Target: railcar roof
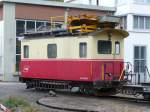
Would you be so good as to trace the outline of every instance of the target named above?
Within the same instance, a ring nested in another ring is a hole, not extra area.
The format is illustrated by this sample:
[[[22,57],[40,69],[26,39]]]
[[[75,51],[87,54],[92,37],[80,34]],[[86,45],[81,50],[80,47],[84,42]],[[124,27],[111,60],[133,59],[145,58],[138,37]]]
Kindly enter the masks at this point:
[[[126,31],[121,29],[117,29],[109,28],[107,29],[100,29],[95,31],[91,33],[70,33],[66,30],[62,29],[63,30],[48,31],[42,31],[29,33],[23,34],[23,37],[26,39],[35,38],[39,38],[44,37],[42,38],[57,37],[71,37],[79,35],[82,36],[89,35],[93,36],[97,35],[101,33],[111,33],[111,35],[114,33],[119,34],[123,37],[125,38],[129,36],[129,33]]]

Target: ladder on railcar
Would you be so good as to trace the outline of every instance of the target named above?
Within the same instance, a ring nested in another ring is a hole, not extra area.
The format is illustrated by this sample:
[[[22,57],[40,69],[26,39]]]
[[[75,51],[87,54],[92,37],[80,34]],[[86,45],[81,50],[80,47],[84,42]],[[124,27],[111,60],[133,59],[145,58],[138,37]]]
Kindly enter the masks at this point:
[[[129,84],[138,85],[143,84],[141,83],[150,83],[150,82],[146,82],[148,81],[145,79],[149,78],[150,80],[150,73],[147,66],[143,65],[145,66],[137,66],[133,65],[129,62],[125,62],[124,64],[125,70],[125,78],[128,82]],[[134,72],[135,67],[136,68],[142,68],[143,72],[138,72],[140,71]]]
[[[143,71],[144,69],[144,74],[140,74],[140,72],[135,73],[134,71],[135,65],[134,67],[131,63],[127,62],[126,64],[125,62],[125,80],[128,82],[122,87],[121,92],[121,93],[131,95],[141,95],[145,98],[143,99],[147,99],[150,100],[150,82],[147,82],[145,78],[146,78],[146,77],[150,78],[150,73],[147,66],[142,66]],[[144,76],[144,80],[143,82],[139,82],[141,81],[139,80],[141,75],[147,76],[145,77]]]

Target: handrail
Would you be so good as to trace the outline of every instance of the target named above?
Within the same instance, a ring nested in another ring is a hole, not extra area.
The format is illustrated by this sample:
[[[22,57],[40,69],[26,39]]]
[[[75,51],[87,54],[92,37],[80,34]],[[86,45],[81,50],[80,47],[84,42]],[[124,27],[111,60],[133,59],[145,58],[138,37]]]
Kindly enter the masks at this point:
[[[145,79],[146,77],[145,76],[148,75],[150,79],[150,73],[148,67],[146,65],[140,66],[133,65],[129,62],[123,62],[126,63],[131,67],[130,72],[128,67],[127,66],[127,70],[125,70],[127,74],[128,75],[132,75],[132,77],[135,73],[135,78],[137,74],[138,75],[141,73],[143,72],[140,72],[139,68],[142,68],[144,74],[144,81],[147,81]],[[135,67],[138,67],[138,71],[136,73],[134,70]],[[135,80],[137,79],[136,77]],[[125,68],[125,67],[124,66],[124,68]],[[136,81],[135,82],[136,84]],[[140,82],[139,81],[139,83],[140,83]]]
[[[122,77],[124,72],[124,68],[123,67],[121,74],[119,78],[119,82],[120,81]]]
[[[148,74],[148,75],[150,79],[150,73],[147,66],[145,66],[145,68]]]

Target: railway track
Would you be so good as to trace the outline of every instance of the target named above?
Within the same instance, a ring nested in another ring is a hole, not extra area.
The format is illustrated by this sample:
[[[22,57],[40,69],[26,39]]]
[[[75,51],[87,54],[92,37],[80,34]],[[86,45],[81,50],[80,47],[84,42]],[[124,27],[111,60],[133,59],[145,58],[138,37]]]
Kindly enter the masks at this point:
[[[107,97],[103,97],[104,98],[110,99],[114,100],[112,99],[116,100],[130,102],[139,103],[143,103],[150,104],[150,101],[146,100],[142,98],[131,97],[133,98],[129,97],[117,96],[109,96]],[[101,97],[101,98],[102,98],[102,97]]]
[[[80,98],[84,97],[82,98],[89,99],[94,99],[103,100],[107,100],[116,101],[116,100],[120,102],[121,100],[121,102],[125,102],[130,104],[131,103],[143,105],[145,105],[149,106],[150,102],[150,101],[142,99],[142,97],[134,97],[128,96],[130,97],[124,96],[126,97],[122,96],[116,96],[118,95],[112,96],[106,96],[108,97],[104,96],[106,97],[103,96],[99,97],[101,96],[87,95],[80,94],[78,93],[79,94],[75,93],[63,92],[62,91],[57,93],[60,94],[63,98],[63,96],[68,97],[72,97],[72,98],[76,97],[80,99]],[[49,105],[41,103],[38,99],[37,104],[38,104],[49,108],[68,111],[84,112],[100,112],[95,110],[90,110],[83,108],[84,109],[76,108],[72,108],[68,107],[70,108],[64,107],[66,108],[56,105]],[[74,101],[73,99],[72,101]],[[61,97],[60,98],[61,100]]]

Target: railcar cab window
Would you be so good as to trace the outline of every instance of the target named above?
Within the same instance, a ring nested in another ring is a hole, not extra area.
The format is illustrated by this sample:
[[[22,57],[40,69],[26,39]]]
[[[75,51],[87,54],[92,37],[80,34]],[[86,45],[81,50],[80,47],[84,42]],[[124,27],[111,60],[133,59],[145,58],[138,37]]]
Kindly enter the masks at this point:
[[[111,54],[112,48],[112,42],[111,41],[103,40],[98,40],[98,46],[97,44],[98,48],[98,53],[101,54]]]
[[[24,45],[23,49],[24,51],[24,58],[29,58],[29,46],[28,45]]]
[[[48,58],[56,58],[57,56],[57,45],[55,44],[48,44],[47,47],[47,54]]]
[[[120,54],[120,42],[116,41],[115,44],[115,54],[118,55]]]
[[[87,43],[85,42],[83,42],[79,44],[79,54],[80,58],[86,58],[87,56]]]

